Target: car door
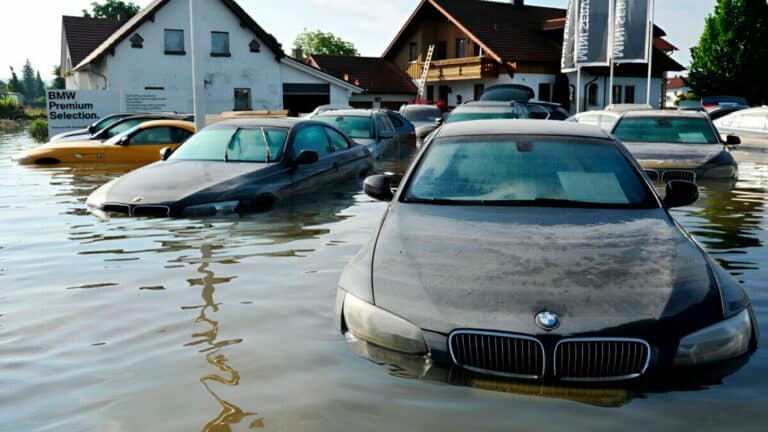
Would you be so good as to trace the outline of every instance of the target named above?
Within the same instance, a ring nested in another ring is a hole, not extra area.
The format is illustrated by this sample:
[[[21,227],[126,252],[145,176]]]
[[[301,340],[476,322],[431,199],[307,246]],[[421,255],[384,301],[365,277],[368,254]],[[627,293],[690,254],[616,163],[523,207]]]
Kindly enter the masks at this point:
[[[355,144],[342,134],[331,127],[323,127],[331,145],[333,161],[337,174],[337,181],[342,181],[346,179],[357,177],[370,172],[373,168],[372,158],[370,157],[370,153],[365,146]]]
[[[338,165],[335,161],[331,151],[327,135],[324,130],[324,125],[312,124],[300,128],[293,133],[290,158],[294,161],[303,150],[312,150],[318,154],[318,161],[310,164],[294,165],[292,175],[293,192],[297,193],[315,189],[323,186],[331,182],[336,178]]]
[[[391,111],[387,111],[387,116],[395,129],[397,134],[399,143],[404,147],[406,146],[410,146],[410,148],[415,148],[416,143],[415,128],[411,122],[397,113]]]
[[[398,142],[394,128],[386,115],[379,113],[374,113],[373,115],[375,128],[375,132],[374,136],[376,141],[373,152],[376,159],[388,153],[393,153]]]
[[[173,126],[153,126],[140,129],[133,134],[123,139],[114,145],[105,146],[105,152],[103,158],[103,162],[116,162],[139,163],[156,161],[160,159],[160,150],[165,147],[169,147],[175,149],[189,137],[192,133],[185,129]]]

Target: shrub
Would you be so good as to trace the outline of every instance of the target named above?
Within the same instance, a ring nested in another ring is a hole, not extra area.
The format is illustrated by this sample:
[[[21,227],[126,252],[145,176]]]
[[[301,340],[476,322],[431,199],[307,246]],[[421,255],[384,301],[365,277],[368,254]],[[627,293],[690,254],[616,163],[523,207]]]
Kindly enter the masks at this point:
[[[15,99],[8,98],[0,100],[0,119],[18,120],[25,118],[25,114],[23,108],[15,103]]]
[[[36,119],[30,124],[29,133],[34,139],[40,142],[45,142],[48,138],[48,124],[47,120],[43,119]]]

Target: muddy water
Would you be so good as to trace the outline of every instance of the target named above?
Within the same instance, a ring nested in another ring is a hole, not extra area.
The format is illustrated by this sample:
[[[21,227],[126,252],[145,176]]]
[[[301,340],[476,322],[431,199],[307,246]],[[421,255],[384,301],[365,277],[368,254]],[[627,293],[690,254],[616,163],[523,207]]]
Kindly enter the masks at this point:
[[[475,387],[407,378],[397,368],[379,365],[356,356],[332,324],[336,281],[344,265],[368,238],[385,207],[350,187],[308,202],[298,201],[264,214],[228,219],[98,219],[85,211],[84,200],[94,188],[130,168],[120,167],[108,171],[85,168],[33,168],[10,165],[7,156],[35,144],[19,133],[0,136],[0,430],[132,431],[311,430],[597,430],[634,429],[763,430],[768,419],[768,356],[759,349],[744,367],[718,384],[687,390],[629,394],[612,409],[545,391],[532,392],[494,382],[474,382]],[[763,347],[768,333],[768,153],[737,152],[742,174],[737,184],[707,184],[697,205],[675,211],[675,216],[749,291],[761,324]]]

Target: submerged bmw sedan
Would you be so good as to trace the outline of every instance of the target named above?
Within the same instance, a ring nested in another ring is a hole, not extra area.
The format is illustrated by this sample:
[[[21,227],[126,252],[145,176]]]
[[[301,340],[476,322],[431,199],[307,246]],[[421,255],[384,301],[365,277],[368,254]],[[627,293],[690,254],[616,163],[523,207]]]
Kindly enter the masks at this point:
[[[391,202],[374,237],[350,263],[340,278],[336,306],[339,329],[353,340],[363,340],[395,352],[406,353],[477,372],[520,378],[572,381],[616,381],[637,378],[652,370],[669,370],[745,356],[757,343],[757,329],[749,298],[738,282],[713,261],[669,215],[668,208],[687,205],[699,198],[697,185],[683,180],[669,181],[663,200],[630,154],[616,139],[597,127],[562,122],[525,120],[484,120],[445,125],[429,140],[393,194],[389,175],[367,177],[364,189],[369,196]]]
[[[205,128],[173,152],[168,149],[162,150],[163,160],[131,172],[104,185],[90,195],[86,203],[92,209],[109,213],[121,213],[135,216],[192,217],[269,209],[275,202],[294,194],[308,191],[356,177],[361,178],[373,170],[373,159],[367,148],[356,144],[332,126],[316,121],[289,118],[267,119],[238,119],[221,122]]]

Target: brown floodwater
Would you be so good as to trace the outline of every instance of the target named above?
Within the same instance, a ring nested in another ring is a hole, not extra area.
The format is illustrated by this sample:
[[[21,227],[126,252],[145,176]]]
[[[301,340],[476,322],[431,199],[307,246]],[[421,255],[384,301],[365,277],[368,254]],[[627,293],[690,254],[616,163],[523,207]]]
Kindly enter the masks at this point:
[[[763,430],[768,421],[768,357],[762,347],[739,370],[719,382],[655,391],[616,389],[559,389],[487,379],[418,379],[399,366],[374,363],[355,354],[361,347],[347,342],[334,328],[334,296],[340,271],[371,234],[386,206],[361,194],[359,184],[284,205],[266,213],[220,219],[100,219],[87,212],[84,201],[92,190],[131,167],[109,169],[15,166],[7,160],[12,153],[36,145],[22,133],[0,135],[0,431],[199,431],[256,430],[289,431],[390,430]],[[765,347],[768,327],[768,153],[736,151],[742,177],[735,183],[707,183],[697,204],[674,211],[674,215],[718,261],[744,284],[754,303]]]

